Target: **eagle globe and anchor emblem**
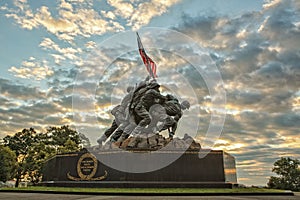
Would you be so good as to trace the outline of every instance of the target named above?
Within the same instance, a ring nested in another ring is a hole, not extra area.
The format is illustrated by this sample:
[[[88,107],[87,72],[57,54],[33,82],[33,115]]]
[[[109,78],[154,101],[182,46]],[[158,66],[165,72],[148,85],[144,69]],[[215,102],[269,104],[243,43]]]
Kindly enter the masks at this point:
[[[104,175],[98,177],[94,177],[97,171],[98,167],[98,161],[96,157],[93,154],[89,153],[85,153],[78,159],[77,166],[77,173],[79,177],[75,177],[70,174],[70,172],[67,173],[67,175],[68,179],[76,181],[97,181],[102,180],[106,178],[108,174],[106,170],[104,171]]]

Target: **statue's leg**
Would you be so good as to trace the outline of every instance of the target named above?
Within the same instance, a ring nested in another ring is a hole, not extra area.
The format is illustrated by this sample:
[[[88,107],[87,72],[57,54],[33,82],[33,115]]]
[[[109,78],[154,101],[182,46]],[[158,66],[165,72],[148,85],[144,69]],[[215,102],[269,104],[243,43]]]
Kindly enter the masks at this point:
[[[151,118],[149,112],[142,106],[137,106],[135,110],[136,114],[141,118],[143,119],[139,122],[139,123],[137,127],[133,130],[131,134],[134,136],[140,134],[145,127],[151,123]]]
[[[174,117],[169,116],[167,119],[167,124],[169,133],[169,137],[172,138],[173,138],[173,137],[175,134],[175,132],[177,128],[177,122],[172,118]]]
[[[113,142],[118,141],[118,140],[124,132],[125,128],[130,124],[127,122],[125,122],[121,124],[116,130],[111,137],[111,141]]]
[[[117,142],[121,142],[128,138],[129,136],[136,126],[137,125],[133,123],[129,123],[124,129],[122,133],[121,137],[118,138]]]
[[[102,146],[102,142],[105,142],[108,137],[118,128],[118,124],[117,124],[116,120],[113,120],[113,122],[110,128],[106,130],[102,136],[97,140],[97,143],[101,146]]]
[[[171,139],[174,135],[177,128],[177,124],[176,120],[173,119],[173,117],[169,116],[167,118],[166,117],[163,125],[161,129],[160,130],[160,131],[167,130],[168,128],[169,136]]]
[[[113,142],[115,142],[119,139],[123,132],[123,130],[118,128],[111,137],[110,141]]]
[[[173,122],[172,117],[168,116],[164,119],[164,120],[162,125],[158,128],[161,128],[159,130],[161,131],[169,129],[173,124]]]
[[[116,121],[117,120],[114,120],[110,128],[105,131],[104,134],[107,138],[110,137],[111,134],[117,129],[119,125]]]
[[[174,120],[172,126],[171,125],[171,130],[174,134],[177,128],[178,123],[176,122],[178,121]]]

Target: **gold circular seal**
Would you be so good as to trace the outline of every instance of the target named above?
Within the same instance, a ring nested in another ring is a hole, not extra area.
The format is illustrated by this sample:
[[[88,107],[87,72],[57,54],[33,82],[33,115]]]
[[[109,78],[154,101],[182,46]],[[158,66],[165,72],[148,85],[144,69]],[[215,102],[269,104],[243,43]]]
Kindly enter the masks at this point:
[[[84,153],[79,159],[77,163],[77,172],[79,177],[83,180],[91,180],[97,172],[98,162],[96,158],[93,154],[89,153]]]
[[[104,174],[104,175],[98,177],[94,177],[97,171],[98,167],[98,161],[96,157],[93,154],[89,153],[84,153],[79,159],[77,163],[77,173],[79,177],[75,177],[70,174],[70,172],[67,173],[67,175],[68,179],[76,181],[99,181],[104,179],[107,177],[108,173],[105,169]]]

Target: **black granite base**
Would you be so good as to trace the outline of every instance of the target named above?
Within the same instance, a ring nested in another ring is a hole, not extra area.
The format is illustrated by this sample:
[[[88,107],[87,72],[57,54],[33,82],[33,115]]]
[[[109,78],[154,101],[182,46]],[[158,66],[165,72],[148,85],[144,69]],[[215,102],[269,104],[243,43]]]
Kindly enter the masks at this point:
[[[79,187],[121,188],[230,188],[234,187],[237,183],[234,157],[223,151],[211,151],[203,158],[199,158],[199,152],[187,151],[183,153],[179,151],[168,151],[152,152],[142,151],[138,152],[118,151],[87,151],[58,155],[47,162],[45,168],[43,179],[41,185],[48,186]],[[141,165],[149,166],[149,170],[157,162],[161,161],[167,156],[178,156],[178,159],[166,166],[157,170],[139,173],[127,172],[113,168],[105,164],[107,160],[114,160],[118,159],[120,166],[126,164],[130,167]]]

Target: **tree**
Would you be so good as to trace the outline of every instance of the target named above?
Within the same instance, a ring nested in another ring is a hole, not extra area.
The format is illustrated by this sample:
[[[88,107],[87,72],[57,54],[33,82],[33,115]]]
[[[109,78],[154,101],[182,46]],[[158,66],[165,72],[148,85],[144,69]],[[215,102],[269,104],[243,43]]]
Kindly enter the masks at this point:
[[[47,128],[47,132],[46,133],[50,140],[49,141],[49,145],[50,145],[55,148],[56,152],[59,153],[65,153],[65,148],[61,148],[65,146],[68,140],[72,141],[71,144],[73,145],[71,148],[70,143],[69,141],[68,146],[68,147],[72,149],[72,151],[76,151],[80,150],[80,148],[81,140],[78,132],[70,128],[68,127],[70,126],[63,126],[59,127],[51,127]]]
[[[14,175],[16,168],[16,156],[14,152],[8,147],[6,147],[2,145],[0,145],[0,181],[6,182],[8,180],[12,179]]]
[[[79,137],[81,141],[82,147],[84,148],[91,147],[91,145],[90,141],[84,134],[80,133],[79,132]]]
[[[12,136],[7,136],[3,138],[3,144],[8,147],[15,152],[16,156],[16,161],[18,164],[17,172],[15,176],[16,180],[16,187],[18,187],[19,181],[23,178],[29,178],[32,184],[36,184],[41,180],[43,168],[45,161],[50,158],[57,154],[65,153],[69,152],[80,151],[83,145],[83,144],[88,145],[90,144],[88,138],[67,126],[63,126],[59,127],[49,127],[45,133],[38,133],[32,128],[28,129],[24,129]]]
[[[8,147],[15,152],[16,156],[16,161],[18,162],[18,166],[16,172],[16,183],[15,185],[17,188],[22,177],[26,174],[27,170],[27,166],[25,162],[27,157],[28,153],[33,146],[33,144],[37,142],[36,139],[36,131],[32,128],[28,129],[23,129],[21,132],[17,132],[15,135],[11,136],[7,136],[3,138],[4,144],[4,145]]]
[[[26,174],[28,178],[31,182],[34,185],[40,181],[42,177],[42,171],[45,161],[55,155],[56,153],[55,149],[47,144],[47,138],[45,134],[41,133],[35,136],[37,141],[30,149],[26,158],[25,157],[24,167],[26,170]]]
[[[36,131],[32,128],[28,129],[24,129],[20,132],[18,132],[14,135],[13,136],[9,136],[9,135],[3,138],[4,144],[4,145],[9,147],[9,148],[15,152],[17,157],[21,155],[25,155],[27,154],[29,149],[32,145],[32,144],[36,142],[36,137],[35,139]]]
[[[270,188],[283,189],[287,189],[295,191],[300,191],[300,167],[299,169],[300,161],[297,159],[292,159],[288,157],[286,158],[282,157],[282,158],[276,161],[272,170],[272,172],[276,173],[277,175],[276,177],[272,176],[271,176],[269,180],[268,185]]]

